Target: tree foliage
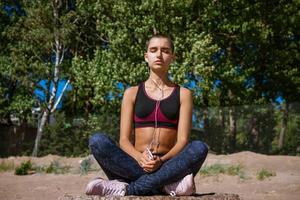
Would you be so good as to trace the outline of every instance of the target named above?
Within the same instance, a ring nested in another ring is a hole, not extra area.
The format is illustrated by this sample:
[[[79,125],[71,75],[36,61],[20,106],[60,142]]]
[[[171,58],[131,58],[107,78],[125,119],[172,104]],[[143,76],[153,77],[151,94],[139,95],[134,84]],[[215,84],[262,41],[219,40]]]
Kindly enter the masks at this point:
[[[64,106],[61,111],[68,116],[83,117],[88,124],[94,114],[101,116],[108,112],[118,121],[122,96],[125,89],[146,79],[148,74],[148,68],[143,58],[147,38],[154,33],[169,33],[175,42],[176,61],[171,65],[170,78],[179,84],[189,88],[193,91],[195,108],[194,133],[198,134],[203,131],[209,143],[214,146],[213,150],[221,153],[246,149],[268,153],[280,146],[279,151],[295,151],[300,144],[295,132],[300,128],[297,120],[290,121],[290,116],[298,113],[290,114],[293,102],[300,102],[299,49],[299,30],[300,18],[298,10],[299,2],[295,0],[259,1],[241,0],[237,1],[181,0],[142,0],[135,1],[127,0],[111,1],[107,0],[55,1],[17,1],[18,3],[1,2],[1,9],[0,79],[0,114],[1,122],[9,122],[12,113],[23,119],[30,118],[30,110],[35,103],[33,93],[40,80],[48,80],[49,85],[45,93],[49,100],[51,94],[49,89],[53,74],[53,51],[55,36],[59,33],[64,49],[64,60],[60,66],[60,78],[69,78],[73,89],[64,100]],[[62,2],[57,22],[53,16],[53,2]],[[276,103],[278,96],[283,100],[280,113]],[[42,108],[48,107],[40,102],[38,106]],[[101,130],[111,130],[103,125]],[[6,6],[10,6],[10,12]]]

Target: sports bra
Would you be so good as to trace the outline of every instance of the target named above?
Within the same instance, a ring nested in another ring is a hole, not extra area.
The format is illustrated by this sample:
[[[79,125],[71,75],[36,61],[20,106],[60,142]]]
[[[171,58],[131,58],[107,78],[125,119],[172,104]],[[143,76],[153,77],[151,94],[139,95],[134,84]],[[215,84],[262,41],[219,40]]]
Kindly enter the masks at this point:
[[[150,97],[146,92],[145,87],[145,82],[139,84],[135,102],[134,109],[134,128],[145,127],[164,127],[168,128],[177,129],[179,116],[180,102],[180,88],[177,84],[174,88],[171,94],[167,97],[161,100],[156,100]]]

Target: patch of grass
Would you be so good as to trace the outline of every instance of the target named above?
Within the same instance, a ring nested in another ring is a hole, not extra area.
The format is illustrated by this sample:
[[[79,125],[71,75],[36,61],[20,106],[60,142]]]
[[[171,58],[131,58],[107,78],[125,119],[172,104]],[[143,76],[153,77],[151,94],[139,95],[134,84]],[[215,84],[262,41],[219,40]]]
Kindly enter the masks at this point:
[[[257,174],[256,178],[261,181],[265,180],[267,178],[274,176],[276,176],[276,173],[274,172],[269,171],[265,169],[261,169],[261,170],[257,172]]]
[[[242,166],[240,165],[236,165],[234,166],[229,166],[227,169],[227,174],[230,175],[235,176],[239,176],[240,179],[246,179],[245,173],[242,169]]]
[[[69,166],[65,166],[60,164],[59,161],[55,160],[51,162],[50,165],[34,166],[35,171],[39,173],[49,173],[60,174],[64,174],[69,172],[71,167]]]
[[[30,160],[29,160],[25,162],[22,162],[20,166],[15,169],[15,175],[28,175],[30,170],[32,170],[32,164]]]
[[[214,176],[220,174],[225,174],[233,176],[238,176],[242,179],[245,179],[245,174],[243,170],[241,165],[232,165],[216,163],[217,164],[215,164],[208,166],[203,166],[205,167],[201,168],[200,173],[205,176]]]
[[[49,166],[36,166],[32,164],[30,160],[22,163],[21,162],[21,166],[17,167],[15,170],[15,174],[18,175],[28,175],[28,174],[37,172],[42,173],[49,173],[60,174],[64,174],[69,172],[71,167],[69,166],[64,166],[60,164],[57,160],[52,161]]]
[[[89,171],[91,170],[92,160],[89,156],[88,158],[86,158],[80,161],[80,171],[81,175],[86,175],[88,172]]]
[[[205,176],[213,176],[221,173],[225,173],[225,168],[223,164],[217,164],[219,163],[208,166],[205,166],[201,168],[200,173]]]
[[[48,173],[60,174],[64,174],[68,172],[69,172],[70,168],[70,166],[64,166],[60,164],[57,160],[53,160],[55,161],[52,161],[48,167],[46,167],[45,172]]]
[[[7,162],[3,160],[2,160],[0,164],[0,172],[10,171],[14,170],[14,163],[12,162]]]

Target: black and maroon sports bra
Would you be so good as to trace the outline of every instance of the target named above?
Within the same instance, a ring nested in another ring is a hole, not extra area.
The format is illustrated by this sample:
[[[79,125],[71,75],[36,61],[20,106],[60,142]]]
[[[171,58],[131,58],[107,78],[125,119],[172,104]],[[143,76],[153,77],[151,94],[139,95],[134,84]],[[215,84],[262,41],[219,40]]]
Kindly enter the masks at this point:
[[[171,94],[167,97],[161,100],[156,100],[147,95],[145,88],[145,84],[143,81],[138,87],[135,103],[134,110],[134,128],[145,127],[163,127],[176,129],[178,125],[179,114],[180,104],[180,88],[177,84],[174,88]]]

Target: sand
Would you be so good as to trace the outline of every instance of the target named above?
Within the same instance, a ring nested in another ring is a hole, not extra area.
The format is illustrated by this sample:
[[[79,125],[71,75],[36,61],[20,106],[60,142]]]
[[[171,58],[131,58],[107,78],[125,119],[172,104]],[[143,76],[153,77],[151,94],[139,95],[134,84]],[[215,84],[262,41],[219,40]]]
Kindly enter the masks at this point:
[[[241,199],[250,200],[276,200],[283,199],[296,200],[300,199],[300,157],[288,156],[270,156],[248,152],[241,152],[236,154],[226,155],[219,155],[209,154],[203,166],[206,167],[218,164],[222,166],[240,166],[240,172],[238,175],[218,174],[211,176],[205,176],[199,172],[195,178],[196,186],[198,195],[202,195],[198,199],[211,194],[237,194]],[[21,157],[13,157],[0,159],[0,163],[13,163],[15,167],[20,165],[21,163],[30,159],[33,164],[37,166],[49,166],[51,162],[56,161],[62,166],[70,166],[70,172],[63,174],[51,174],[36,172],[30,175],[20,176],[14,175],[14,170],[0,172],[0,200],[7,200],[17,199],[24,200],[44,200],[61,199],[67,196],[75,197],[78,196],[85,197],[84,190],[87,183],[95,177],[100,176],[105,177],[102,171],[95,162],[92,166],[92,170],[85,175],[80,173],[80,166],[79,161],[85,158],[69,158],[49,155],[41,158]],[[274,174],[274,175],[263,180],[257,180],[257,173],[263,169]]]

